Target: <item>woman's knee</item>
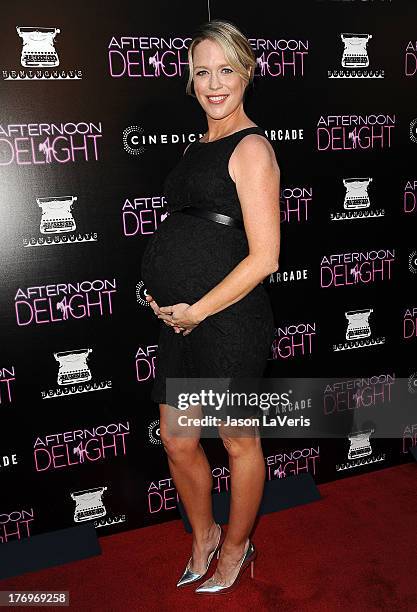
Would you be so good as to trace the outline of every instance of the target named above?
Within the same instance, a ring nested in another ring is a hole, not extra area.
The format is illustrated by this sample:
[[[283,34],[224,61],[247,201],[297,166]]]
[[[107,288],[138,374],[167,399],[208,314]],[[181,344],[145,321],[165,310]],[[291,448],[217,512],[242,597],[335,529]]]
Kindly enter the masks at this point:
[[[165,450],[169,456],[186,456],[195,451],[199,445],[201,432],[201,428],[194,426],[185,427],[180,424],[178,419],[181,414],[178,410],[166,404],[160,404],[160,437]]]
[[[199,445],[199,439],[179,436],[166,432],[162,426],[160,429],[160,436],[164,449],[169,456],[179,458],[183,457],[186,458],[189,454],[194,453]]]
[[[236,458],[243,455],[246,455],[251,452],[262,450],[261,442],[259,436],[254,435],[252,436],[246,437],[235,435],[229,435],[224,432],[221,436],[223,444],[227,451],[229,455]]]

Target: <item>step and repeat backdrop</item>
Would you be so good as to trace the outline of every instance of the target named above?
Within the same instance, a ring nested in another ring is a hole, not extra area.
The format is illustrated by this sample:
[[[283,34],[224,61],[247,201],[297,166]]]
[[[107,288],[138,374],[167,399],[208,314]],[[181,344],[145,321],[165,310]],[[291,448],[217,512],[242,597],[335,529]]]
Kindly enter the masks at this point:
[[[209,19],[222,18],[234,22],[250,40],[257,62],[254,84],[244,106],[249,117],[264,129],[275,150],[281,170],[280,200],[282,239],[279,270],[263,281],[274,308],[276,330],[265,377],[328,377],[359,380],[359,401],[352,402],[349,384],[334,385],[322,416],[324,420],[338,414],[353,422],[349,437],[264,439],[267,481],[309,471],[318,483],[349,477],[411,461],[410,448],[416,445],[417,415],[384,439],[371,427],[354,428],[355,416],[382,397],[389,403],[389,388],[400,377],[410,380],[410,392],[415,391],[416,357],[417,202],[416,2],[386,1],[322,1],[265,3],[260,11],[236,1],[179,3],[156,0],[150,4],[121,0],[117,5],[104,1],[60,3],[47,0],[40,5],[24,1],[3,7],[0,28],[0,174],[1,178],[0,417],[0,543],[93,520],[100,536],[179,518],[177,496],[159,434],[159,408],[149,398],[157,365],[159,321],[145,300],[146,290],[140,275],[141,257],[148,240],[167,216],[162,183],[188,145],[207,131],[206,117],[197,100],[186,95],[187,51],[195,27]],[[230,489],[227,452],[219,439],[202,440],[212,467],[216,494]],[[300,416],[304,406],[293,406],[292,416]]]

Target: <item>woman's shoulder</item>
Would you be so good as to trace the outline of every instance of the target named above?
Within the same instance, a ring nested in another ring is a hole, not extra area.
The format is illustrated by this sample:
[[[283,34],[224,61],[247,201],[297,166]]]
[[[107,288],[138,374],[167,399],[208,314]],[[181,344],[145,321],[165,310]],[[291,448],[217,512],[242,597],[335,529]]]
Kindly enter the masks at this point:
[[[229,173],[236,183],[237,176],[253,176],[255,167],[259,172],[266,172],[269,177],[280,175],[280,170],[274,148],[267,137],[264,132],[260,130],[259,132],[245,135],[240,140],[230,156],[228,165]]]
[[[261,127],[257,132],[247,133],[249,134],[243,134],[233,151],[233,158],[237,157],[250,160],[259,160],[265,157],[275,156],[275,151],[271,143]]]

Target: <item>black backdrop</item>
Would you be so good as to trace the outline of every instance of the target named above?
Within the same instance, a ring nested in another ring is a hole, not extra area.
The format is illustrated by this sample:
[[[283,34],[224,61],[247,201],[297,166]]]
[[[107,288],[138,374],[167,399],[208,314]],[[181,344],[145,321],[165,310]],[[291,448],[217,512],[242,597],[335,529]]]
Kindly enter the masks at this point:
[[[374,386],[397,377],[413,377],[415,365],[416,183],[415,155],[416,81],[415,2],[340,1],[265,3],[260,11],[236,1],[179,3],[156,0],[151,4],[91,2],[23,2],[3,8],[1,23],[1,86],[0,137],[2,286],[0,308],[0,542],[73,525],[75,521],[96,520],[99,536],[178,518],[176,494],[158,432],[158,406],[149,400],[157,350],[158,321],[146,303],[140,275],[141,254],[150,235],[164,218],[163,180],[189,143],[206,131],[205,117],[196,99],[185,96],[187,49],[194,28],[209,17],[230,19],[249,37],[259,62],[245,109],[250,118],[263,127],[274,147],[281,170],[282,245],[279,271],[264,282],[274,305],[277,333],[268,363],[266,376],[373,376]],[[389,439],[369,437],[370,453],[360,462],[349,457],[349,439],[267,439],[263,444],[269,479],[309,470],[319,484],[408,461],[415,425],[408,428]],[[229,490],[227,454],[219,440],[204,440],[218,491]],[[358,339],[348,337],[346,312],[359,312]],[[353,252],[372,262],[354,266],[349,257]]]

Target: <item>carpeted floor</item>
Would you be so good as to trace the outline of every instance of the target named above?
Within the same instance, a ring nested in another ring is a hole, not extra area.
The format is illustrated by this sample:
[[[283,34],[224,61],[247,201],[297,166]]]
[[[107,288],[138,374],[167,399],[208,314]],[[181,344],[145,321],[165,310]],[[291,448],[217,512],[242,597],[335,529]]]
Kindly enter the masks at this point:
[[[191,553],[191,535],[186,533],[180,520],[155,526],[100,538],[103,554],[93,558],[0,582],[0,590],[70,590],[70,609],[78,611],[154,611],[217,610],[220,605],[226,611],[335,612],[367,612],[372,611],[417,612],[417,464],[411,463],[322,485],[318,488],[324,499],[317,502],[261,517],[253,534],[253,540],[258,551],[253,580],[247,568],[236,591],[228,595],[208,596],[194,593],[195,585],[178,589],[175,585]],[[213,561],[207,577],[213,573],[216,565]]]

